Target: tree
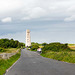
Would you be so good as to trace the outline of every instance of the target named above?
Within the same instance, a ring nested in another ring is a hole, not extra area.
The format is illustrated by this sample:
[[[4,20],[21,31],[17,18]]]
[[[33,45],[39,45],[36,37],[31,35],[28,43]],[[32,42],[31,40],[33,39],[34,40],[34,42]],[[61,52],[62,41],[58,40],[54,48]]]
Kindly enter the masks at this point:
[[[36,51],[38,51],[36,50],[40,47],[37,45],[33,45],[31,48],[31,50]]]
[[[46,53],[44,52],[51,50],[49,51],[54,51],[58,52],[61,51],[70,51],[70,49],[67,44],[63,44],[58,42],[54,43],[50,43],[44,46],[42,50],[43,53]]]
[[[6,39],[0,39],[0,47],[5,48],[15,48],[19,47],[19,49],[22,45],[22,47],[26,44],[22,43],[21,43],[17,40],[10,39],[12,40]]]
[[[42,43],[42,47],[43,46],[47,45],[47,43]]]

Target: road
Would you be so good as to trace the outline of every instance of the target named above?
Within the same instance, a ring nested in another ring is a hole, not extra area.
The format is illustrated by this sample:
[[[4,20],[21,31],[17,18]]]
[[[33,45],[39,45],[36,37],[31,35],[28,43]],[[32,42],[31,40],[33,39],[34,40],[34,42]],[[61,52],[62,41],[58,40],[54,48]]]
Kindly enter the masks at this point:
[[[72,64],[59,61],[47,58],[45,58],[41,56],[39,56],[41,55],[36,52],[29,51],[25,49],[24,48],[21,52],[21,56],[19,60],[14,64],[16,65],[12,65],[14,66],[10,68],[8,72],[6,72],[6,75],[75,75],[75,64]]]

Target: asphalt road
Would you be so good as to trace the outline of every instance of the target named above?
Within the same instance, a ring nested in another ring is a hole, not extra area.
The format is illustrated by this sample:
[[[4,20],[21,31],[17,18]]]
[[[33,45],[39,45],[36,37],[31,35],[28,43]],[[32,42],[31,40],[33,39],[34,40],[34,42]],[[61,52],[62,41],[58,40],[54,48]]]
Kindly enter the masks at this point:
[[[59,61],[54,60],[47,58],[45,58],[39,55],[38,53],[26,50],[27,49],[23,49],[21,52],[21,56],[19,60],[18,60],[16,64],[15,62],[15,65],[9,69],[9,71],[5,74],[8,75],[75,75],[75,64],[72,64]]]

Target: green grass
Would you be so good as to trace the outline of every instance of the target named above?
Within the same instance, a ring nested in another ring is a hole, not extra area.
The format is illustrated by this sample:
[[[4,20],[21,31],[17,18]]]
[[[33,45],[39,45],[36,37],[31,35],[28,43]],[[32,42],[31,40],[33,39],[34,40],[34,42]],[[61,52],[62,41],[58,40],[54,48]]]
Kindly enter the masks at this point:
[[[0,59],[0,75],[3,75],[5,73],[6,69],[7,69],[14,63],[19,59],[20,55],[20,51],[15,55],[13,56],[8,59],[4,60],[6,59]]]
[[[0,53],[14,53],[20,48],[5,48],[7,49],[2,48],[0,49],[4,49],[0,51]]]
[[[30,51],[36,51],[38,50],[34,50],[30,49]]]
[[[57,60],[67,62],[71,63],[75,63],[75,51],[66,51],[62,52],[64,51],[59,52],[49,51],[45,51],[47,52],[40,54],[44,57],[45,57]]]
[[[75,44],[68,44],[68,46],[75,46]]]
[[[75,46],[69,46],[70,49],[75,50]]]

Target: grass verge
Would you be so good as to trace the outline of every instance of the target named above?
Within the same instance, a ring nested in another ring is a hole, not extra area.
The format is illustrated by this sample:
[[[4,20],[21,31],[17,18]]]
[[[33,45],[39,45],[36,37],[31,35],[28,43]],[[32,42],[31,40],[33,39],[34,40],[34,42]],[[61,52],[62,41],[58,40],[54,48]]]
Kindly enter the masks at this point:
[[[15,55],[13,56],[8,59],[4,60],[6,59],[0,59],[0,75],[3,75],[5,73],[6,69],[7,69],[14,63],[19,59],[21,54],[20,51]]]
[[[4,50],[0,51],[0,55],[2,53],[14,53],[20,48],[7,48],[5,49],[1,48]]]
[[[45,51],[47,52],[40,54],[44,57],[45,57],[57,60],[67,62],[71,63],[75,63],[75,51],[66,51],[62,52],[64,51],[59,52],[49,51]]]

